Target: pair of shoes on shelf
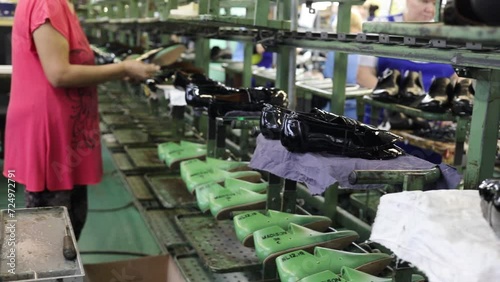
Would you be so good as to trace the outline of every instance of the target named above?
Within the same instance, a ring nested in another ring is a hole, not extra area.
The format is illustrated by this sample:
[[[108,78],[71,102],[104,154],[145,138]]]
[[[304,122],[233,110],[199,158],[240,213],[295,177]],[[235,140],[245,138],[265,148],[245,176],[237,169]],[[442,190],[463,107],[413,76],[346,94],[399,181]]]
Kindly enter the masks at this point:
[[[224,180],[224,187],[218,183],[211,183],[204,185],[198,186],[195,188],[196,192],[195,193],[198,206],[202,212],[213,211],[213,215],[218,219],[225,216],[230,212],[241,210],[247,210],[252,209],[253,206],[260,206],[262,202],[267,200],[261,195],[266,195],[268,184],[267,182],[262,182],[256,183],[234,178],[228,178]],[[221,196],[225,196],[229,193],[237,192],[237,191],[243,189],[247,190],[240,193],[243,197],[219,197]]]
[[[284,229],[288,227],[290,223],[292,223],[303,226],[316,231],[325,231],[332,223],[331,219],[325,216],[313,215],[302,215],[294,214],[272,210],[266,211],[251,211],[242,213],[237,215],[233,218],[236,234],[241,243],[247,247],[254,247],[254,239],[253,235],[256,231],[273,226],[277,226]]]
[[[326,270],[306,277],[302,279],[298,280],[298,282],[313,282],[324,281],[347,282],[392,282],[394,281],[392,277],[381,278],[349,267],[342,267],[339,275],[329,270]],[[426,281],[424,277],[420,275],[414,274],[411,278],[411,282],[422,282]],[[284,282],[288,280],[280,280]]]
[[[312,252],[315,247],[321,247],[337,249],[344,249],[360,237],[355,231],[347,230],[323,233],[299,225],[294,223],[289,223],[288,227],[284,228],[276,225],[268,227],[258,230],[253,233],[254,245],[258,259],[265,265],[274,265],[276,258],[287,253],[300,250],[308,252]]]
[[[403,150],[396,146],[394,143],[402,140],[402,138],[388,131],[382,130],[360,122],[356,120],[324,111],[316,108],[309,113],[294,112],[278,107],[271,105],[266,105],[262,111],[260,122],[260,130],[264,137],[268,139],[280,139],[282,145],[292,152],[304,153],[305,152],[323,152],[350,157],[356,157],[368,159],[391,159],[403,154]]]
[[[414,71],[406,71],[403,77],[399,70],[394,69],[386,69],[378,79],[378,82],[371,95],[374,100],[390,103],[398,103],[403,105],[414,106],[418,105],[421,100],[425,97],[425,92],[421,73]]]
[[[384,253],[356,253],[337,250],[321,247],[316,247],[313,254],[301,249],[281,255],[276,258],[276,262],[280,280],[284,282],[293,281],[324,281],[322,280],[313,280],[314,274],[318,277],[331,277],[345,280],[331,280],[334,281],[354,281],[358,282],[369,281],[379,281],[377,280],[364,280],[368,278],[376,278],[371,275],[377,275],[392,262],[393,257]]]
[[[469,79],[463,79],[461,80],[453,86],[452,81],[448,78],[439,78],[434,79],[430,87],[429,92],[417,107],[423,111],[438,113],[443,113],[447,111],[451,108],[453,114],[459,116],[469,116],[472,114],[475,90],[472,85],[472,81]]]

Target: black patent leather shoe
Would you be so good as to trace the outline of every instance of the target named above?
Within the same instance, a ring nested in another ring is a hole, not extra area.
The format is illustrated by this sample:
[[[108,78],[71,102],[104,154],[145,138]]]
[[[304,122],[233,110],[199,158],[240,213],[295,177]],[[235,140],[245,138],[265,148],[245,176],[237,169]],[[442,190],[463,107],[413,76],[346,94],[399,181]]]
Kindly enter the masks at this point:
[[[399,103],[399,91],[400,87],[399,87],[401,80],[401,73],[397,70],[385,69],[381,77],[378,78],[378,82],[376,86],[371,95],[373,99],[378,101],[390,103]]]
[[[432,83],[430,87],[429,92],[420,103],[418,106],[419,109],[423,111],[437,113],[444,113],[450,108],[453,97],[453,91],[454,89],[451,80],[445,77],[443,78],[436,78]]]
[[[280,139],[280,136],[284,118],[286,114],[290,114],[292,112],[284,108],[268,104],[265,104],[263,108],[261,113],[260,124],[260,131],[265,138],[268,139],[276,140]]]
[[[475,91],[473,87],[471,79],[463,79],[455,85],[454,94],[454,98],[452,102],[452,111],[454,115],[461,116],[468,116],[472,115],[473,110],[474,98]]]
[[[250,98],[249,93],[245,91],[241,91],[238,89],[231,88],[226,86],[221,83],[212,85],[197,85],[193,83],[189,83],[186,87],[185,94],[185,98],[188,105],[195,107],[208,107],[212,103],[216,102],[227,103],[250,103]]]
[[[246,89],[250,95],[251,103],[256,104],[264,104],[264,103],[286,108],[288,105],[288,96],[286,92],[280,89],[274,88],[258,87],[253,88],[248,88]]]
[[[370,159],[391,159],[403,154],[403,150],[393,144],[397,141],[400,141],[402,138],[387,131],[381,130],[346,117],[340,116],[317,109],[314,109],[311,113],[306,115],[295,112],[285,115],[280,138],[282,145],[292,152],[304,153],[307,152],[324,152],[351,157]]]
[[[400,104],[401,104],[413,107],[418,105],[426,95],[422,81],[422,77],[420,72],[411,71],[407,71],[404,78],[401,86],[400,95]]]
[[[388,120],[390,124],[390,129],[401,130],[410,130],[429,129],[431,128],[429,122],[423,118],[417,117],[409,117],[403,113],[390,111],[389,113]]]

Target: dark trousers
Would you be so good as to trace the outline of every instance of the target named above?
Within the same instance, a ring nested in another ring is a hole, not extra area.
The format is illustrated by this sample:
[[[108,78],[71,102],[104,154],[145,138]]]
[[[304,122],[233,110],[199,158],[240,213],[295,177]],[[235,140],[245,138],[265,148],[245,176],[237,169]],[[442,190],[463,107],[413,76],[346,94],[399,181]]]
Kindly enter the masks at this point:
[[[50,191],[46,190],[42,192],[29,192],[25,189],[25,200],[27,209],[28,208],[58,206],[64,206],[67,208],[76,238],[78,241],[82,230],[86,221],[88,206],[87,185],[75,185],[73,190],[63,191]]]

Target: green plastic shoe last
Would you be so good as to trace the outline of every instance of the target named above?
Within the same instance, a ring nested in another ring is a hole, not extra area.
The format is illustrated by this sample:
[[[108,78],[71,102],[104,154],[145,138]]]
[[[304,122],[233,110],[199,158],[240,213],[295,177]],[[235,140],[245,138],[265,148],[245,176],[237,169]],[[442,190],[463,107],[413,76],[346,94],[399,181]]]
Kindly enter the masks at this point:
[[[192,159],[181,162],[179,166],[180,168],[181,179],[182,178],[184,182],[187,182],[189,177],[198,173],[206,171],[211,169],[207,162],[204,161],[199,159]]]
[[[177,150],[181,148],[179,144],[174,142],[168,142],[164,143],[158,144],[158,148],[157,146],[158,152],[158,157],[161,161],[165,161],[165,157],[166,153],[173,150]]]
[[[261,193],[265,193],[267,190],[268,186],[269,186],[267,182],[262,182],[256,183],[234,178],[226,178],[224,182],[224,186],[227,188],[243,188],[254,192]]]
[[[186,177],[185,182],[187,188],[190,193],[194,193],[196,187],[205,184],[212,183],[216,183],[223,184],[226,178],[234,178],[256,183],[261,182],[261,173],[254,171],[245,171],[229,172],[219,169],[214,168],[209,170],[200,172],[194,175],[188,176]]]
[[[355,231],[350,230],[324,233],[315,231],[305,227],[290,222],[288,231],[278,226],[268,227],[254,232],[254,242],[257,256],[262,263],[266,264],[274,261],[275,258],[283,254],[296,250],[312,251],[314,247],[321,246],[331,248],[343,249],[360,237]]]
[[[180,165],[181,178],[187,183],[189,177],[198,173],[208,171],[214,168],[229,171],[250,170],[247,164],[243,162],[229,161],[216,159],[207,157],[205,162],[198,159],[189,160],[187,161],[183,161]]]
[[[207,164],[213,167],[224,170],[228,171],[251,170],[248,166],[248,162],[241,162],[228,160],[224,160],[212,158],[207,158],[206,160]]]
[[[348,282],[341,277],[334,273],[330,271],[324,271],[308,276],[298,281],[299,282]],[[288,281],[280,280],[283,282],[287,282]]]
[[[210,208],[210,196],[214,194],[220,193],[227,189],[222,186],[216,183],[209,183],[211,184],[202,185],[197,187],[196,190],[196,196],[197,204],[199,208],[203,213],[208,211]]]
[[[205,145],[195,144],[199,146],[191,145],[196,143],[186,144],[181,143],[181,147],[176,150],[172,150],[165,153],[165,161],[168,167],[172,169],[177,169],[180,164],[183,161],[197,158],[198,159],[205,159],[207,151]]]
[[[353,269],[349,267],[342,267],[341,271],[341,275],[346,281],[347,282],[393,282],[393,279],[389,277],[390,278],[382,278],[374,276],[358,270]],[[424,277],[420,275],[415,274],[413,275],[412,276],[412,282],[421,282],[426,281]]]
[[[214,193],[210,195],[210,210],[213,216],[218,220],[226,219],[230,218],[231,212],[236,211],[247,210],[264,209],[266,204],[267,196],[266,194],[261,194],[241,188],[233,189],[235,188],[225,188],[225,190],[222,190],[218,193]]]
[[[276,260],[279,275],[282,281],[296,281],[311,275],[322,271],[329,270],[337,274],[340,274],[342,267],[345,266],[374,275],[380,273],[383,269],[389,265],[392,260],[392,256],[382,253],[355,253],[336,250],[320,247],[316,247],[313,255],[302,250],[296,251],[279,256]]]
[[[257,211],[253,211],[241,214],[234,217],[234,224],[237,237],[246,247],[254,247],[253,232],[272,226],[278,226],[284,229],[288,227],[291,222],[317,231],[324,231],[333,223],[327,216],[301,215],[270,210],[264,213]]]

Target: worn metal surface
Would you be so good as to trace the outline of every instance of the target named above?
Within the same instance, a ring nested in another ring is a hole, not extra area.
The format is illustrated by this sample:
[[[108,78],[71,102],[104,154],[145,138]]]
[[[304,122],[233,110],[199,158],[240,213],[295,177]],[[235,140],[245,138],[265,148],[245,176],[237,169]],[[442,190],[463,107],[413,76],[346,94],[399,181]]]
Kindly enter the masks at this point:
[[[500,53],[496,52],[479,52],[466,50],[465,48],[418,48],[428,45],[428,39],[426,43],[418,43],[414,44],[408,43],[409,46],[402,46],[398,43],[386,44],[378,43],[378,34],[376,41],[370,42],[358,42],[354,40],[339,41],[335,38],[331,40],[324,40],[308,39],[301,35],[294,36],[285,33],[281,39],[276,43],[292,46],[314,49],[334,50],[340,52],[397,58],[410,60],[425,61],[468,67],[500,69]],[[401,38],[401,43],[405,42]]]
[[[154,195],[150,192],[149,188],[143,176],[127,176],[125,178],[131,191],[136,199],[144,201],[153,200],[155,199]]]
[[[113,153],[112,156],[114,162],[118,168],[120,170],[124,172],[130,171],[134,169],[134,165],[131,162],[127,154],[125,153],[117,152],[119,153]]]
[[[464,177],[464,189],[478,189],[480,183],[484,180],[493,176],[494,166],[496,155],[495,155],[498,137],[500,117],[500,71],[496,70],[479,70],[476,75],[477,80],[476,91],[474,99],[474,106],[471,124],[471,132],[469,138],[469,147],[466,171]]]
[[[500,44],[500,31],[497,27],[477,26],[457,26],[445,25],[442,23],[398,23],[394,22],[390,23],[384,22],[365,22],[363,25],[363,32],[368,33],[377,33],[425,38],[449,40],[463,42],[471,42],[491,44]]]
[[[236,281],[240,282],[261,281],[261,276],[259,272],[235,272],[224,274],[211,272],[205,268],[201,262],[199,257],[195,255],[182,255],[176,257],[176,261],[183,275],[187,282],[210,282],[214,281],[221,282],[232,282]]]
[[[352,171],[349,175],[349,183],[354,185],[355,184],[403,184],[407,175],[412,175],[417,176],[423,180],[423,184],[431,183],[437,181],[441,175],[440,169],[436,167],[428,170],[393,170],[389,171],[383,170],[356,170]]]
[[[164,210],[147,210],[145,213],[146,221],[153,233],[157,238],[159,242],[168,248],[181,245],[186,245],[187,241],[183,235],[179,230],[174,221],[174,217],[179,214],[187,214],[191,212],[191,211],[184,209],[168,209]]]
[[[377,209],[380,202],[380,198],[381,196],[379,192],[371,190],[363,193],[354,193],[350,195],[350,201],[352,205],[360,210],[360,217],[373,220],[376,214]]]
[[[158,152],[157,148],[152,146],[150,147],[134,147],[126,146],[125,149],[126,152],[130,158],[135,168],[141,170],[152,170],[167,169],[165,165],[158,157]]]
[[[232,220],[223,220],[217,221],[210,215],[181,215],[176,217],[176,221],[181,230],[198,254],[204,265],[214,272],[220,273],[224,273],[240,271],[257,271],[263,267],[259,262],[254,250],[243,246],[236,236]]]
[[[153,192],[165,208],[182,207],[190,207],[196,205],[196,200],[194,196],[188,192],[187,188],[184,182],[179,175],[170,175],[163,173],[150,173],[145,175],[146,180],[150,186]]]
[[[120,114],[124,113],[124,106],[115,102],[107,102],[105,103],[99,103],[98,107],[99,113],[106,114]]]
[[[0,264],[0,281],[57,281],[79,281],[83,281],[84,271],[81,259],[78,253],[78,249],[68,214],[66,209],[62,207],[49,207],[51,208],[19,209],[15,210],[15,220],[14,223],[6,210],[1,210],[0,215],[0,219],[2,232],[0,234],[1,249]],[[73,261],[65,259],[63,255],[63,239],[67,225],[71,231],[71,237],[77,251],[77,258]],[[15,234],[15,273],[13,276],[7,271],[11,268],[7,265],[10,260],[7,256],[13,247],[8,245],[7,239],[11,237],[10,234]],[[12,224],[15,224],[15,231],[11,232],[6,228]]]
[[[122,114],[102,114],[101,116],[101,120],[110,126],[117,125],[123,125],[132,124],[133,122],[132,118],[130,116]]]
[[[113,129],[113,134],[118,142],[122,145],[139,144],[148,142],[149,136],[148,138],[148,134],[144,133],[142,130],[138,129],[115,129],[114,131]]]

